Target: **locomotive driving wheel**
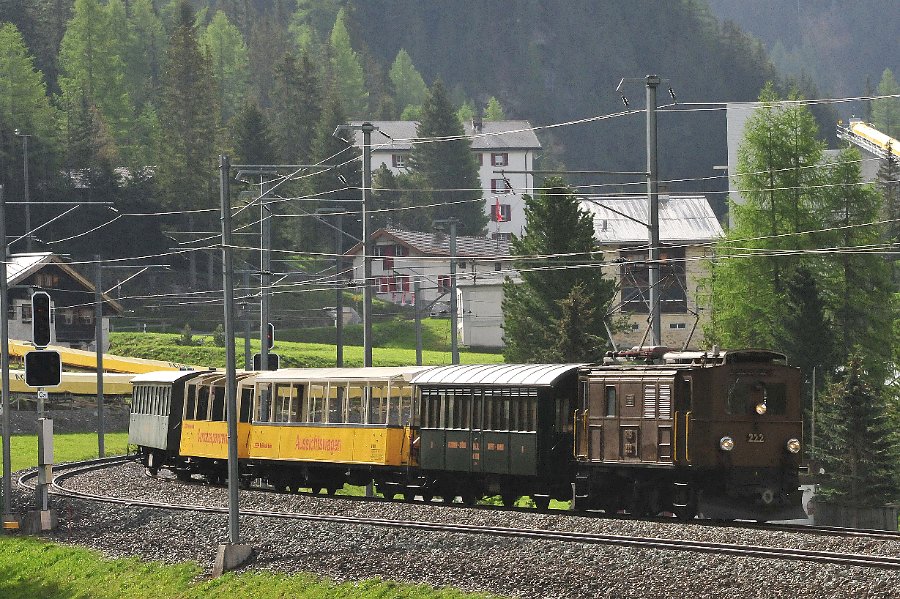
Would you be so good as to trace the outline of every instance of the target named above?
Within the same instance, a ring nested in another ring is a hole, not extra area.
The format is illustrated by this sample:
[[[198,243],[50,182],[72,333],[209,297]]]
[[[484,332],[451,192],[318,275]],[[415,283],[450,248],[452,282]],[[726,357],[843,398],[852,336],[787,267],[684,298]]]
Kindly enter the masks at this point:
[[[689,521],[695,518],[697,514],[697,504],[698,504],[696,491],[687,483],[675,483],[675,494],[673,500],[673,512],[678,519],[684,521]]]

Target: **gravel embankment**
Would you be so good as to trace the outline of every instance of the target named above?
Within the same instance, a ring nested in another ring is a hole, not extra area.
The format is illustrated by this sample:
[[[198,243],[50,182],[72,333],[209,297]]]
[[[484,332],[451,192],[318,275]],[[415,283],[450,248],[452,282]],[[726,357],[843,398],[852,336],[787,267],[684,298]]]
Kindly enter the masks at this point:
[[[58,434],[67,433],[88,433],[97,431],[98,419],[96,405],[90,406],[79,406],[63,409],[51,409],[47,411],[47,417],[53,419],[54,432]],[[106,432],[127,432],[129,423],[129,407],[121,402],[111,401],[104,406],[104,428]],[[11,433],[15,435],[26,435],[37,434],[37,412],[33,409],[10,409],[10,416]]]
[[[373,577],[517,597],[696,597],[700,596],[781,597],[900,597],[900,572],[756,558],[737,558],[711,554],[502,538],[485,535],[418,531],[318,522],[246,517],[241,518],[241,540],[252,545],[257,553],[249,568],[282,572],[310,571],[340,581]],[[900,543],[794,533],[758,531],[682,524],[598,519],[551,514],[491,511],[420,504],[360,502],[356,500],[242,491],[241,508],[249,509],[495,525],[724,542],[900,556]],[[166,562],[195,560],[211,568],[217,545],[227,539],[227,516],[100,504],[54,497],[52,501],[59,513],[60,529],[47,536],[59,541],[92,547],[114,556],[134,555]],[[227,489],[182,483],[162,474],[156,479],[145,477],[140,466],[129,464],[66,481],[66,486],[89,492],[175,503],[227,506]]]

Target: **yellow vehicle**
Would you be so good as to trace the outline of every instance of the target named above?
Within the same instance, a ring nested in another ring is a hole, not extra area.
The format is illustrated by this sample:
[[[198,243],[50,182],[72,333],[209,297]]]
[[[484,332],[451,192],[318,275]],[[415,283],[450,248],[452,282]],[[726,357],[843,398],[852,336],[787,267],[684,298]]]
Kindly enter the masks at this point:
[[[227,431],[225,393],[226,377],[224,371],[210,371],[188,379],[184,384],[184,398],[181,425],[180,447],[179,451],[181,458],[175,472],[181,478],[188,478],[192,472],[206,475],[213,482],[224,483],[227,473],[228,438]],[[253,372],[238,372],[237,377],[238,437],[238,459],[248,458],[247,443],[250,434],[250,419],[253,397]]]
[[[412,378],[429,367],[406,367],[288,369],[258,373],[255,378],[254,409],[247,450],[252,474],[268,480],[278,489],[314,488],[333,493],[345,483],[365,484],[374,479],[383,492],[389,493],[392,485],[398,485],[406,466],[415,466],[415,420]]]

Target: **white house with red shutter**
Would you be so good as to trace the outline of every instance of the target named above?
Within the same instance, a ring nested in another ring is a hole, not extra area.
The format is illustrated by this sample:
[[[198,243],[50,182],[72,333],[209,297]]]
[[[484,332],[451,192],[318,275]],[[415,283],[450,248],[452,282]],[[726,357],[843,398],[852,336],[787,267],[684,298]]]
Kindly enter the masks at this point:
[[[372,274],[375,294],[380,299],[398,304],[411,306],[415,304],[415,282],[420,286],[419,308],[424,316],[435,315],[448,316],[451,286],[449,236],[444,233],[421,233],[389,227],[377,230],[372,235],[375,256],[372,261]],[[512,267],[508,240],[479,237],[457,236],[457,296],[458,332],[460,344],[472,347],[502,347],[502,285],[505,277],[518,278]],[[361,242],[344,254],[352,259],[352,284],[362,285],[365,276]]]
[[[478,166],[486,212],[490,218],[488,233],[491,238],[508,240],[512,232],[521,237],[525,228],[524,194],[534,195],[534,175],[530,172],[534,167],[534,156],[542,147],[528,120],[483,121],[479,118],[464,124],[465,135],[469,138]],[[370,121],[378,130],[371,135],[373,172],[385,164],[395,175],[405,171],[412,149],[417,140],[417,121]],[[355,146],[363,148],[363,133],[357,130],[354,134]],[[350,126],[359,126],[364,121],[352,121]]]

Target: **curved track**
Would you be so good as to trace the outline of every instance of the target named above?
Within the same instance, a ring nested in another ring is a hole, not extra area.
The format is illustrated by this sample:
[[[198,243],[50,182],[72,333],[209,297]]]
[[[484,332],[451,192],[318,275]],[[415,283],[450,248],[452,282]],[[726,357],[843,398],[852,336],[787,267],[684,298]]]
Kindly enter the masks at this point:
[[[900,557],[840,553],[790,548],[705,542],[564,531],[440,523],[410,520],[399,520],[330,515],[279,512],[262,510],[241,510],[241,515],[281,519],[304,520],[407,529],[521,538],[527,539],[667,550],[712,553],[734,556],[801,561],[900,570]],[[96,469],[109,467],[128,461],[127,457],[118,456],[73,463],[57,466],[50,491],[56,495],[107,503],[163,509],[212,513],[228,513],[228,508],[185,504],[177,504],[111,497],[69,490],[62,484],[67,478]],[[879,531],[855,531],[847,529],[805,527],[786,527],[767,525],[766,529],[809,532],[850,536],[868,536],[896,541],[899,534]],[[26,482],[38,475],[35,471],[19,476],[18,485],[29,486]]]

